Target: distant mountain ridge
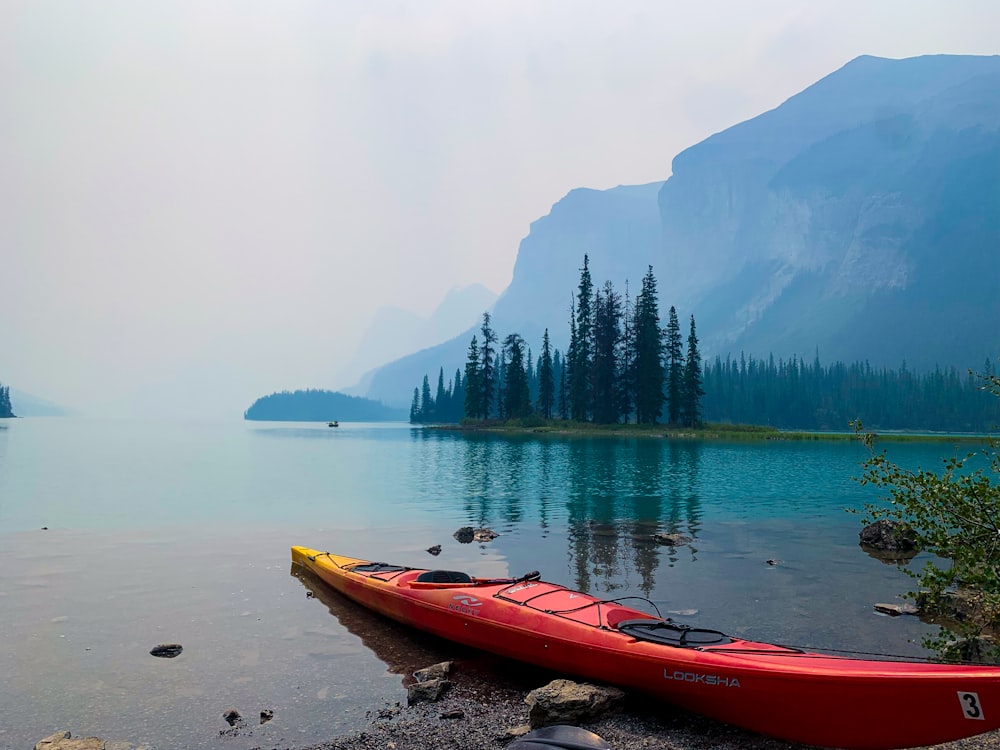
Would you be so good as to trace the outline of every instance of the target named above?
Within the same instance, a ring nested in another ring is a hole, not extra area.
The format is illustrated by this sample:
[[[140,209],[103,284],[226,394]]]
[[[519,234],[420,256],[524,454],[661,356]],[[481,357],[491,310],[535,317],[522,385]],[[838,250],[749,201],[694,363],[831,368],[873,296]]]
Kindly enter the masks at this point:
[[[358,348],[351,359],[343,367],[338,379],[346,383],[358,382],[355,386],[339,389],[347,393],[362,395],[366,392],[371,373],[376,367],[420,348],[433,346],[465,330],[477,320],[483,311],[492,307],[497,298],[496,294],[480,283],[451,289],[429,317],[425,318],[397,307],[382,307],[377,311]]]
[[[861,56],[768,112],[709,137],[675,157],[672,176],[663,183],[571,192],[533,225],[520,245],[513,280],[494,307],[494,328],[501,334],[519,331],[536,353],[545,326],[560,349],[567,345],[569,310],[584,252],[589,254],[595,284],[611,280],[620,292],[629,279],[633,293],[647,265],[652,264],[659,284],[661,309],[675,304],[681,317],[695,314],[704,355],[821,356],[826,362],[867,360],[878,365],[975,367],[1000,353],[1000,57],[939,55],[898,60]],[[374,372],[367,394],[402,407],[424,375],[461,368],[474,327],[440,345],[406,356]]]

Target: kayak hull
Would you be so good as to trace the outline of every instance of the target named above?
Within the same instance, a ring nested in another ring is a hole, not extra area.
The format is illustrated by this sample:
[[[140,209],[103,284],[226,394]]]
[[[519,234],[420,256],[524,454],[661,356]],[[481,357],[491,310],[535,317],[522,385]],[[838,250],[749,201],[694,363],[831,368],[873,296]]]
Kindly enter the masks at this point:
[[[384,570],[366,561],[301,547],[292,547],[293,560],[354,601],[385,616],[449,640],[556,671],[637,690],[699,714],[780,739],[819,746],[878,750],[929,745],[963,738],[1000,728],[1000,667],[850,659],[738,639],[695,647],[679,647],[637,638],[617,628],[633,620],[656,620],[648,614],[540,580],[434,584],[416,580],[428,571],[391,566]]]

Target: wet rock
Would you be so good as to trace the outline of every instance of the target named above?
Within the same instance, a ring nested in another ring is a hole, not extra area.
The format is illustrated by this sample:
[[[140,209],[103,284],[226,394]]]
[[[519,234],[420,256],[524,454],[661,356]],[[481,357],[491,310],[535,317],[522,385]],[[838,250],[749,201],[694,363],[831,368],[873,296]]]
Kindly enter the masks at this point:
[[[458,529],[453,535],[455,539],[461,543],[465,544],[473,542],[488,542],[500,535],[493,530],[486,528],[475,528],[470,526],[466,526]]]
[[[445,679],[450,672],[454,662],[446,661],[415,671],[412,675],[417,682],[425,682],[436,679],[440,680]]]
[[[996,639],[989,636],[982,635],[980,636],[956,640],[945,649],[944,655],[946,659],[953,659],[966,662],[993,664],[1000,663],[1000,657],[997,650],[998,646]]]
[[[606,714],[619,708],[624,700],[624,692],[617,688],[604,686],[599,686],[562,679],[556,679],[545,686],[530,692],[525,700],[529,707],[529,721],[532,728],[561,724],[577,724],[593,722]]]
[[[268,722],[273,719],[274,715],[274,709],[263,709],[260,713],[260,724],[264,724]]]
[[[69,731],[59,731],[41,740],[34,745],[34,750],[152,750],[148,745],[138,745],[125,741],[106,740],[95,737],[90,737],[73,739]]]
[[[765,561],[767,565],[772,566],[776,566],[782,561],[778,559],[768,559]]]
[[[653,540],[657,543],[672,546],[682,546],[690,543],[693,539],[678,533],[670,533],[660,532],[652,535]]]
[[[438,718],[445,719],[459,719],[464,718],[465,714],[463,710],[459,709],[451,709],[453,710],[446,711],[440,714]]]
[[[422,702],[437,702],[452,684],[449,680],[434,678],[408,685],[407,700],[408,705],[411,705]]]
[[[234,708],[230,708],[223,713],[223,717],[231,727],[242,721],[242,717],[238,710]]]
[[[161,644],[154,647],[149,653],[155,657],[166,658],[174,658],[180,654],[183,650],[182,645],[174,643],[170,644]]]
[[[915,615],[919,614],[919,610],[915,605],[907,603],[896,604],[890,603],[875,603],[873,609],[881,613],[893,616],[908,615]]]
[[[440,554],[442,550],[441,545],[434,545],[426,550],[430,555],[436,556]]]
[[[863,528],[859,534],[860,546],[884,552],[907,552],[916,551],[916,533],[907,525],[899,521],[887,519],[881,519]]]

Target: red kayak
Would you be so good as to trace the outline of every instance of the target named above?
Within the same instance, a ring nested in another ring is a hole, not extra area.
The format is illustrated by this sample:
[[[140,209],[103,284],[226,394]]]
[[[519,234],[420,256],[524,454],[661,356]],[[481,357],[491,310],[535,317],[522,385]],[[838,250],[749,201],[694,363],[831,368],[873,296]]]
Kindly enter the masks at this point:
[[[960,739],[1000,728],[1000,667],[854,659],[816,653],[779,645],[744,640],[713,631],[694,628],[538,579],[537,572],[518,579],[475,579],[461,572],[424,570],[367,561],[301,547],[292,547],[292,559],[356,602],[393,619],[450,640],[560,672],[640,691],[714,719],[784,740],[827,747],[880,749],[924,746]]]

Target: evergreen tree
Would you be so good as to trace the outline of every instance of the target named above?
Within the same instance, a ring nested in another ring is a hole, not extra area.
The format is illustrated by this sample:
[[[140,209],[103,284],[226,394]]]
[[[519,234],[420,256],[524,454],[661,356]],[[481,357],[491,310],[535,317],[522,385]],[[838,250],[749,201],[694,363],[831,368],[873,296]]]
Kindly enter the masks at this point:
[[[9,386],[5,387],[0,384],[0,418],[12,418],[15,416],[12,410],[12,404],[10,398],[10,390]]]
[[[480,411],[483,417],[487,419],[491,416],[493,405],[496,397],[498,376],[495,363],[496,352],[493,345],[497,342],[497,336],[490,326],[491,318],[489,312],[484,312],[481,328],[482,342],[479,354],[481,363],[478,374],[481,393]]]
[[[634,312],[629,293],[628,281],[626,287],[622,312],[622,325],[621,368],[618,381],[618,391],[619,411],[627,425],[633,410],[634,388]]]
[[[538,373],[539,386],[538,407],[541,414],[545,419],[551,419],[553,410],[555,386],[553,375],[553,363],[548,329],[546,328],[543,335],[542,352]]]
[[[529,346],[525,357],[527,381],[529,396],[529,404],[534,404],[538,396],[538,372],[532,360],[532,352]]]
[[[422,421],[420,412],[419,389],[415,387],[414,389],[413,398],[410,409],[410,414],[409,419],[410,423],[417,423]]]
[[[527,417],[531,412],[531,406],[525,362],[525,342],[520,335],[514,333],[507,336],[503,344],[506,362],[504,384],[504,411],[507,419]]]
[[[431,395],[431,391],[428,377],[425,373],[421,391],[421,401],[419,409],[422,422],[434,421],[434,403]]]
[[[593,396],[593,416],[595,422],[605,424],[618,423],[620,416],[619,406],[621,400],[618,391],[618,381],[621,364],[621,298],[614,290],[611,281],[606,281],[603,290],[595,294],[594,305],[592,380]]]
[[[502,421],[508,418],[505,412],[505,402],[504,397],[505,393],[506,361],[506,355],[502,345],[500,351],[495,357],[494,371],[496,374],[496,389],[495,393],[496,413],[496,417]]]
[[[465,391],[460,368],[455,371],[454,384],[451,395],[450,402],[451,406],[449,411],[448,418],[448,422],[460,422],[464,413],[465,397]]]
[[[568,418],[567,367],[564,359],[558,369],[558,384],[559,382],[557,402],[559,418],[566,421]]]
[[[575,321],[575,338],[569,375],[569,403],[571,418],[577,421],[587,421],[591,415],[593,403],[591,372],[593,357],[593,286],[589,269],[589,257],[585,253],[576,300]]]
[[[446,414],[449,407],[449,394],[445,388],[443,376],[443,366],[439,368],[439,376],[437,386],[436,396],[434,400],[435,408],[432,418],[435,421],[446,421]]]
[[[697,427],[701,421],[701,399],[704,394],[702,377],[701,358],[698,346],[694,316],[690,317],[690,330],[687,342],[687,350],[683,383],[682,388],[682,401],[683,405],[681,416],[684,424],[689,427]]]
[[[680,424],[682,398],[681,394],[685,373],[685,364],[683,354],[683,342],[675,306],[670,306],[668,316],[668,322],[666,330],[666,345],[665,349],[667,377],[667,393],[668,423],[673,424]]]
[[[479,352],[477,338],[473,335],[469,348],[465,368],[464,389],[465,393],[464,402],[464,413],[466,417],[477,419],[482,416],[481,400],[482,396],[482,388],[480,383],[479,358]]]
[[[659,318],[656,280],[650,265],[648,271],[642,282],[641,290],[636,299],[635,326],[634,372],[635,392],[634,397],[637,423],[650,424],[657,422],[662,413],[664,376],[663,350],[664,344]]]

